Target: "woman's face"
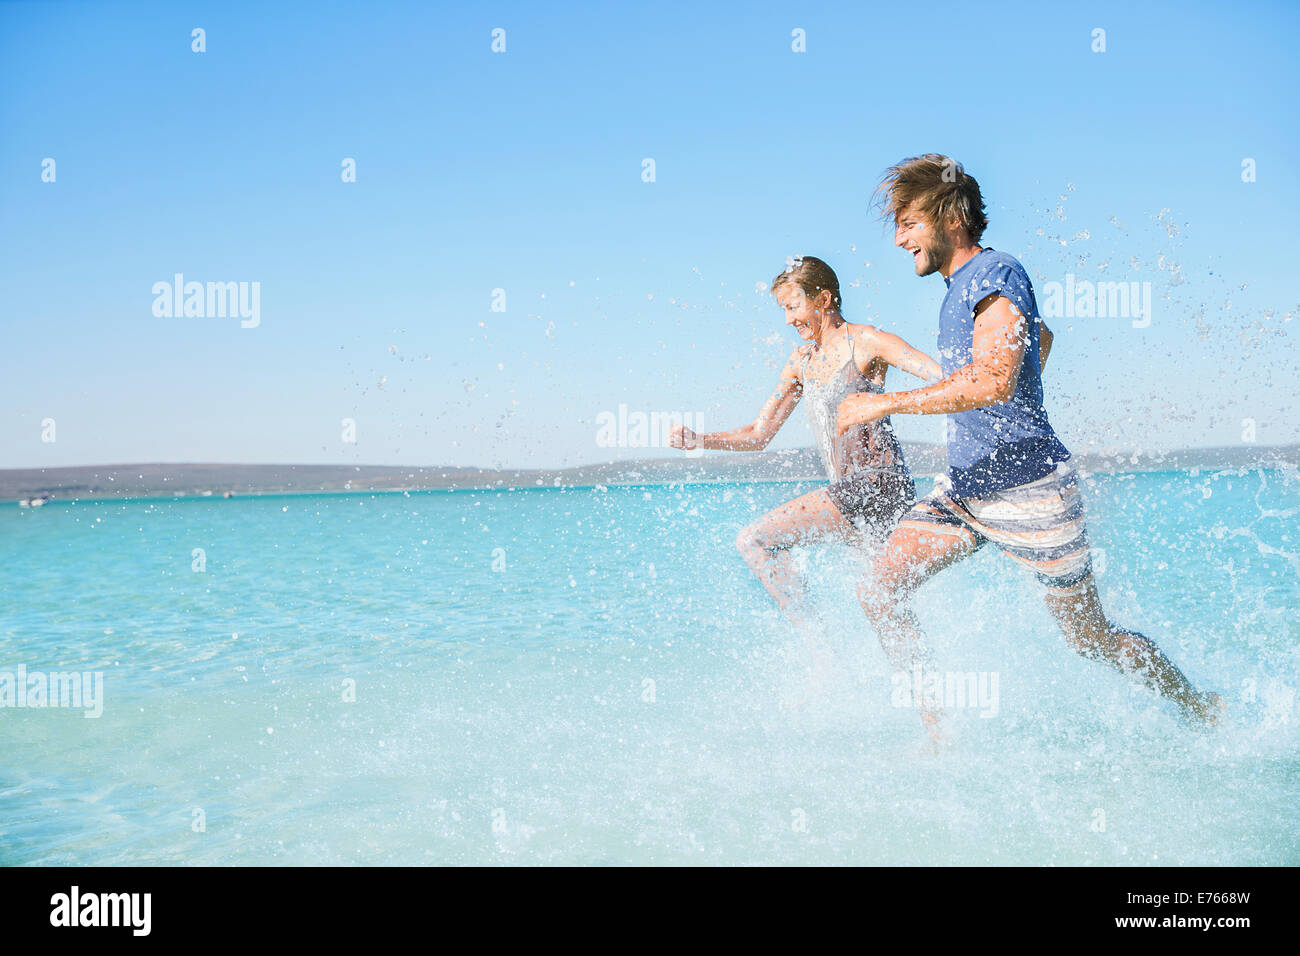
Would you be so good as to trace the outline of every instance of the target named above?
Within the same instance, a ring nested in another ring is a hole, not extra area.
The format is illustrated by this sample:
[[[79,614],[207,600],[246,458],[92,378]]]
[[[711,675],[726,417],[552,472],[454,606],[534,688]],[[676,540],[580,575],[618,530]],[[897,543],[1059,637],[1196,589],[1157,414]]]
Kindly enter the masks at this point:
[[[775,291],[775,297],[784,310],[786,324],[792,326],[805,341],[820,341],[823,325],[824,314],[819,307],[821,299],[828,295],[823,292],[815,299],[809,299],[799,285],[794,282],[783,282]]]

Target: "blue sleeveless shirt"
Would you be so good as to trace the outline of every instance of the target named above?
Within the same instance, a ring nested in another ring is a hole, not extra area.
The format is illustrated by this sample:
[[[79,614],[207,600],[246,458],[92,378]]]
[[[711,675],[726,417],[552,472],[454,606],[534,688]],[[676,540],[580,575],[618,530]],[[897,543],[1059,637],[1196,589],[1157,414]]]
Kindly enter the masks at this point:
[[[949,288],[941,307],[938,342],[939,360],[945,377],[972,361],[975,306],[990,294],[1005,296],[1027,319],[1027,342],[1015,392],[1007,402],[948,415],[947,440],[949,475],[956,497],[976,497],[1038,480],[1051,472],[1071,455],[1055,435],[1043,406],[1039,340],[1041,320],[1029,277],[1020,262],[1009,255],[986,247],[945,280]]]

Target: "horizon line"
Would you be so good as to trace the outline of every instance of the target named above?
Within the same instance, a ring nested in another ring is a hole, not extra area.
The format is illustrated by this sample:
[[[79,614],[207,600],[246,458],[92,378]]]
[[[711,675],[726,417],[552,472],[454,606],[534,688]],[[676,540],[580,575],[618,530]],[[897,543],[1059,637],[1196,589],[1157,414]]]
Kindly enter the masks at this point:
[[[691,457],[680,451],[674,455],[612,459],[576,464],[548,466],[353,463],[332,461],[278,461],[272,462],[197,460],[143,460],[61,465],[0,466],[0,474],[23,472],[98,468],[107,469],[173,467],[316,468],[351,468],[445,470],[500,473],[507,472],[552,472],[649,462],[693,463],[706,457],[702,453]],[[1190,452],[1300,449],[1300,442],[1271,444],[1244,442],[1236,444],[1194,445],[1154,449],[1118,444],[1109,448],[1074,451],[1072,457],[1136,454],[1146,458]],[[811,445],[785,449],[767,449],[743,452],[720,450],[706,452],[710,457],[817,454],[817,448]],[[946,451],[946,443],[902,441],[904,447]],[[670,449],[646,448],[646,452],[665,451]]]

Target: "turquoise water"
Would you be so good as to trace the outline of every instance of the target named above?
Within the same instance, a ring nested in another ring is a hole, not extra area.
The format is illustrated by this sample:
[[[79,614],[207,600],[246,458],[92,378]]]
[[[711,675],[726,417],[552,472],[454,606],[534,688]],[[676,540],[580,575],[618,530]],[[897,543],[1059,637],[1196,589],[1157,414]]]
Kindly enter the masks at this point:
[[[1298,864],[1300,592],[1300,483],[1294,470],[1094,476],[1084,481],[1094,542],[1105,552],[1101,591],[1115,620],[1148,633],[1198,684],[1224,692],[1231,710],[1225,728],[1205,735],[1183,729],[1168,706],[1064,648],[1030,575],[985,551],[928,584],[915,602],[942,670],[997,676],[997,709],[957,709],[953,749],[928,756],[915,710],[897,705],[890,670],[853,594],[862,554],[840,545],[800,552],[834,626],[835,675],[818,689],[809,683],[807,654],[733,551],[735,533],[754,516],[813,485],[747,484],[52,503],[39,511],[0,506],[0,670],[103,672],[103,716],[68,708],[0,708],[0,864],[848,863],[869,864]]]

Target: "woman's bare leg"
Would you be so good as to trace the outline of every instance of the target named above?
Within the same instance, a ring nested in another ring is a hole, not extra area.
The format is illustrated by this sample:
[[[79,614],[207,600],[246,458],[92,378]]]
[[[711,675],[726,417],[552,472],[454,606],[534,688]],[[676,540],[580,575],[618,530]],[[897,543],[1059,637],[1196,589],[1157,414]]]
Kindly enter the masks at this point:
[[[812,693],[817,692],[834,656],[825,641],[825,627],[821,615],[808,599],[806,582],[793,560],[790,549],[795,546],[832,541],[853,541],[858,532],[844,517],[824,488],[801,496],[769,512],[742,530],[737,536],[737,547],[746,562],[785,615],[796,627],[812,659]]]
[[[824,488],[801,496],[776,508],[741,530],[735,543],[743,558],[778,605],[788,615],[797,618],[805,612],[806,585],[790,554],[791,547],[829,541],[852,541],[857,535],[856,530],[844,517]]]

